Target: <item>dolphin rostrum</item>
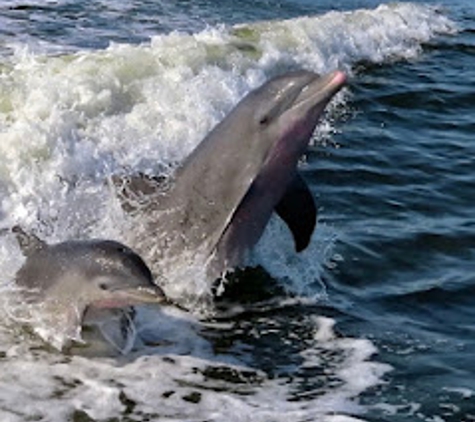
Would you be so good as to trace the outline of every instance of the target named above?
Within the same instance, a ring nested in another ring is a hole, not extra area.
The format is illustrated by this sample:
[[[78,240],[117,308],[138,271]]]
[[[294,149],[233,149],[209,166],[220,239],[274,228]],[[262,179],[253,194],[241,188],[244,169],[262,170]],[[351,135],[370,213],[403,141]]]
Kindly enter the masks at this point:
[[[166,303],[166,298],[162,291],[153,281],[151,272],[140,256],[121,243],[109,240],[67,241],[55,244],[48,244],[31,233],[27,233],[16,225],[12,230],[16,235],[18,242],[26,260],[17,273],[15,279],[17,285],[22,291],[28,303],[39,305],[51,329],[61,333],[69,340],[80,340],[81,327],[90,311],[94,316],[98,315],[96,309],[110,309],[125,308],[138,304],[151,303]]]
[[[151,263],[152,269],[172,282],[178,265],[186,264],[187,259],[205,266],[208,278],[214,281],[230,269],[241,264],[246,253],[255,245],[274,211],[283,219],[293,234],[296,250],[301,251],[307,247],[316,223],[316,208],[313,197],[306,183],[297,171],[298,160],[305,151],[317,123],[327,104],[346,82],[346,75],[339,70],[321,77],[309,71],[295,71],[273,78],[243,98],[231,112],[215,127],[184,161],[163,189],[154,178],[141,175],[130,176],[122,186],[121,198],[125,209],[137,214],[146,233],[136,233],[132,241],[136,249]]]

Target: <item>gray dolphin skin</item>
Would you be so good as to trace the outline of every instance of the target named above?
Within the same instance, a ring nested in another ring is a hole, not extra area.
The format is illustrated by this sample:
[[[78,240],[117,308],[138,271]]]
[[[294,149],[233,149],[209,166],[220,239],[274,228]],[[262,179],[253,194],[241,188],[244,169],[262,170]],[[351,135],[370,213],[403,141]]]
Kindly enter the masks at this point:
[[[154,179],[138,175],[130,177],[121,195],[125,209],[136,213],[146,226],[146,234],[132,241],[138,251],[166,278],[173,279],[173,269],[183,256],[199,255],[201,261],[207,268],[208,278],[215,279],[242,263],[246,254],[258,241],[274,211],[283,219],[293,234],[296,250],[301,251],[307,247],[315,226],[317,213],[314,199],[304,180],[297,171],[298,160],[305,151],[318,121],[328,103],[346,82],[345,73],[337,71],[321,77],[309,71],[295,71],[273,78],[243,98],[229,114],[216,126],[184,161],[162,191]]]
[[[17,226],[12,229],[27,260],[16,274],[16,284],[22,289],[28,302],[45,305],[44,310],[53,314],[51,320],[61,325],[61,331],[72,337],[79,333],[87,310],[91,308],[103,309],[120,308],[146,303],[164,303],[166,299],[161,289],[154,284],[150,270],[139,255],[121,243],[109,240],[68,241],[55,244],[48,244]]]

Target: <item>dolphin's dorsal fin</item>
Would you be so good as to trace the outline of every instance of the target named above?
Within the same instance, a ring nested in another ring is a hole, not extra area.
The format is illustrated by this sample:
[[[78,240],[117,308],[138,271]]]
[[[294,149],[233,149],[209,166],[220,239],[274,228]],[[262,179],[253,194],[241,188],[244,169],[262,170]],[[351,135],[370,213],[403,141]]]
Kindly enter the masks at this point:
[[[32,233],[28,233],[23,230],[20,226],[16,225],[16,226],[12,227],[11,231],[15,234],[20,247],[22,251],[25,256],[29,256],[37,251],[42,249],[46,246],[46,242],[45,242]]]
[[[316,225],[317,217],[317,210],[314,198],[307,184],[300,174],[298,172],[288,187],[284,195],[274,209],[279,216],[287,225],[292,233],[294,239],[296,252],[300,252],[305,249],[308,245]]]

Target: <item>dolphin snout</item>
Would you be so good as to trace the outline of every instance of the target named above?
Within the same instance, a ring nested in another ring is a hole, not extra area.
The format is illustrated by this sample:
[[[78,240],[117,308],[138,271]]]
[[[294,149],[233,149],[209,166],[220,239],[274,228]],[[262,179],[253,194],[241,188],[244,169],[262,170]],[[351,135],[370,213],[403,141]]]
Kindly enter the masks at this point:
[[[93,302],[93,306],[104,308],[114,308],[144,304],[164,304],[168,303],[168,299],[161,288],[155,285],[151,285],[149,286],[145,286],[121,288],[113,291],[108,294],[106,298],[102,298]]]

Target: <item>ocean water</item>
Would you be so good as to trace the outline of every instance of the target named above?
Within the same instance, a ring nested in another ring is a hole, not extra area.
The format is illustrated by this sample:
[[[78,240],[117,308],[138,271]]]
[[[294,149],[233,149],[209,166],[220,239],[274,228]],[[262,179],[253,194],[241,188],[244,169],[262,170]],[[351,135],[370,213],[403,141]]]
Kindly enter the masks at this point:
[[[242,96],[270,77],[287,70],[303,68],[322,73],[339,68],[349,73],[349,85],[331,104],[300,166],[320,207],[318,226],[308,250],[296,255],[286,228],[274,218],[252,254],[251,268],[237,275],[205,313],[194,304],[210,293],[211,285],[193,268],[168,293],[190,297],[189,312],[172,308],[140,308],[136,318],[137,342],[129,354],[87,353],[87,349],[63,354],[55,349],[65,335],[41,326],[38,316],[24,308],[11,280],[24,259],[14,238],[3,230],[0,236],[0,373],[0,421],[237,421],[424,422],[475,421],[475,314],[472,295],[475,291],[474,159],[475,155],[475,6],[468,0],[429,2],[258,0],[237,2],[185,1],[50,0],[11,0],[0,4],[0,230],[19,224],[51,243],[73,238],[111,238],[127,243],[139,223],[122,212],[111,189],[110,176],[137,171],[168,175]]]

